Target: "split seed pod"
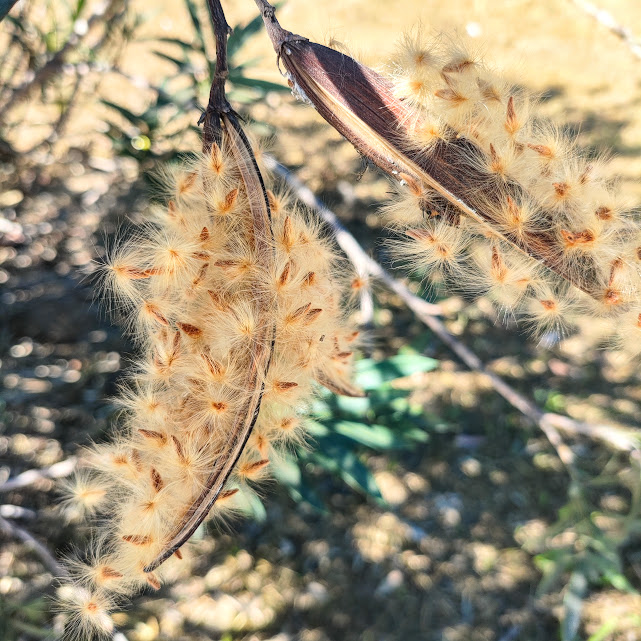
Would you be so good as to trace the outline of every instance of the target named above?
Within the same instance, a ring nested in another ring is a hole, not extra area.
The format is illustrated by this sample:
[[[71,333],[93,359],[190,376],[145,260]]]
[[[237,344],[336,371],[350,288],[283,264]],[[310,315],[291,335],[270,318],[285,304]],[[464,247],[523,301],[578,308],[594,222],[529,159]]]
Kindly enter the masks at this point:
[[[575,317],[615,318],[621,344],[632,351],[641,352],[641,331],[638,319],[641,309],[641,227],[630,217],[612,182],[604,178],[604,162],[582,158],[574,143],[549,124],[532,119],[533,101],[528,94],[504,81],[465,48],[447,39],[428,41],[410,34],[402,41],[389,72],[381,75],[344,54],[281,29],[268,2],[258,0],[269,35],[295,95],[308,102],[361,153],[398,183],[398,198],[385,207],[400,238],[394,244],[397,253],[411,269],[438,270],[468,293],[487,293],[505,314],[524,316],[536,332],[559,331]]]
[[[236,500],[269,474],[270,465],[278,465],[278,450],[304,439],[304,418],[316,381],[342,393],[362,395],[350,382],[351,361],[358,332],[347,320],[345,287],[333,247],[314,220],[267,189],[248,141],[227,104],[206,112],[204,151],[198,158],[166,173],[168,203],[152,212],[152,217],[115,251],[104,267],[106,286],[139,345],[140,357],[119,397],[123,412],[120,430],[112,442],[98,445],[87,452],[88,465],[70,486],[70,500],[82,504],[76,512],[100,517],[87,558],[70,563],[75,583],[64,586],[62,598],[72,612],[72,627],[86,639],[90,630],[106,633],[112,628],[109,612],[117,602],[113,595],[129,595],[145,586],[160,588],[165,560],[180,561],[182,547],[203,520],[217,518],[234,509]]]

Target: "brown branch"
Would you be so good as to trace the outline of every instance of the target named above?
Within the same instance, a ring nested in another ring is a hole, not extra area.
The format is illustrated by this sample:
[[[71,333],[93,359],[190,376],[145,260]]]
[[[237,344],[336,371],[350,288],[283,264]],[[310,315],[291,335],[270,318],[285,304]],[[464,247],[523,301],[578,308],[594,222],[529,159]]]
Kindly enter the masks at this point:
[[[367,255],[354,237],[340,222],[335,214],[316,198],[312,191],[301,183],[291,172],[271,158],[266,156],[265,161],[268,167],[282,178],[302,202],[316,211],[332,230],[339,245],[356,267],[382,282],[398,295],[419,319],[446,345],[454,352],[467,367],[486,376],[494,389],[511,405],[540,428],[554,447],[562,461],[569,466],[573,458],[573,453],[563,441],[559,431],[576,436],[583,436],[601,441],[618,450],[629,451],[638,449],[639,436],[634,430],[607,425],[590,424],[554,413],[546,412],[513,388],[499,376],[488,369],[477,355],[453,336],[436,316],[442,310],[412,293],[405,284],[391,276],[381,265]]]

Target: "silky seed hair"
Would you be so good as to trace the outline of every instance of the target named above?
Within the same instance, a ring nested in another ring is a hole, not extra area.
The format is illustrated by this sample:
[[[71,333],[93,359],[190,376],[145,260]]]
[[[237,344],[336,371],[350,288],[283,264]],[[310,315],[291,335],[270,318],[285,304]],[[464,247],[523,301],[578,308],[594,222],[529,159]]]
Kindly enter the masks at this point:
[[[148,219],[114,250],[103,268],[105,288],[138,345],[139,353],[118,397],[121,413],[117,432],[110,442],[96,445],[85,452],[83,469],[68,483],[64,509],[69,518],[94,517],[95,532],[88,552],[67,564],[75,582],[63,587],[61,597],[71,614],[70,633],[86,640],[91,632],[109,634],[113,627],[109,614],[119,596],[130,595],[144,587],[160,588],[164,566],[149,572],[149,564],[158,557],[201,492],[225,447],[236,415],[251,390],[244,388],[245,372],[252,367],[250,346],[261,334],[262,319],[254,300],[256,290],[269,302],[270,322],[276,329],[268,373],[258,382],[265,387],[257,420],[234,469],[207,518],[218,519],[235,509],[238,499],[270,474],[270,467],[278,462],[279,450],[304,442],[305,414],[317,380],[333,389],[348,389],[359,329],[349,323],[346,302],[351,294],[334,247],[316,221],[286,198],[267,190],[272,222],[272,270],[261,270],[252,235],[252,211],[238,164],[223,142],[192,161],[164,170],[161,180],[169,202],[151,209]],[[183,555],[178,548],[168,564],[179,562]]]
[[[573,139],[553,125],[535,117],[533,96],[506,81],[483,61],[482,57],[448,36],[427,39],[415,33],[406,35],[399,44],[388,74],[397,98],[411,108],[412,121],[403,123],[414,149],[427,158],[448,143],[459,156],[456,167],[464,183],[469,172],[466,200],[484,214],[482,222],[462,215],[429,186],[401,173],[397,195],[383,209],[397,237],[393,244],[396,255],[405,265],[432,275],[436,270],[453,286],[473,295],[487,294],[504,316],[522,318],[535,335],[556,332],[560,335],[580,317],[611,318],[617,345],[632,353],[641,353],[641,240],[640,224],[610,177],[604,158],[589,158],[580,153]]]

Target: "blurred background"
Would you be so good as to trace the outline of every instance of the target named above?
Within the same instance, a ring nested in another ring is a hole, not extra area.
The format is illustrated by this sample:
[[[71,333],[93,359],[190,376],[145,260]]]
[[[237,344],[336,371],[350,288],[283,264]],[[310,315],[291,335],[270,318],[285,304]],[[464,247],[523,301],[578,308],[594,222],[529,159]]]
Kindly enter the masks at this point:
[[[374,310],[367,345],[358,364],[358,381],[371,393],[365,401],[319,395],[310,425],[312,448],[288,459],[248,516],[221,530],[199,530],[181,571],[158,593],[141,595],[115,617],[120,633],[130,640],[375,641],[641,640],[641,461],[637,447],[622,452],[599,440],[567,437],[575,460],[566,467],[539,428],[503,400],[482,374],[471,372],[386,289],[374,284]],[[56,506],[58,481],[71,472],[80,446],[105,439],[117,425],[112,397],[134,347],[107,315],[94,279],[95,263],[154,198],[152,171],[199,148],[198,116],[207,96],[214,46],[205,4],[196,0],[166,0],[153,4],[120,0],[18,1],[0,28],[0,640],[57,639],[62,624],[52,605],[54,561],[87,538],[86,526],[64,520]],[[612,153],[612,168],[632,206],[641,203],[641,39],[641,5],[635,0],[596,0],[597,5],[572,0],[329,0],[315,3],[286,0],[278,14],[283,27],[350,53],[371,66],[384,67],[404,31],[457,32],[511,80],[541,95],[540,113],[576,134],[589,154]],[[230,99],[268,149],[332,208],[370,254],[389,264],[382,241],[388,234],[377,210],[391,186],[376,170],[365,170],[357,153],[312,110],[291,97],[252,1],[223,3],[232,27]],[[540,347],[513,325],[501,323],[487,300],[471,302],[415,280],[409,286],[442,305],[448,330],[516,389],[545,409],[586,422],[637,426],[641,408],[639,364],[603,348],[600,333],[589,325],[551,348]]]

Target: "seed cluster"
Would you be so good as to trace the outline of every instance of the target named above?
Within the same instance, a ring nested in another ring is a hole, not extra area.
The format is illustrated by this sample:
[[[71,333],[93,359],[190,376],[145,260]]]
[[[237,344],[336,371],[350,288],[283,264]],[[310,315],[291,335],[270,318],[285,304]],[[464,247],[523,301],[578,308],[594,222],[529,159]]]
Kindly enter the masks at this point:
[[[428,42],[415,35],[407,35],[399,46],[391,74],[396,95],[411,106],[416,119],[408,126],[414,146],[427,157],[449,146],[457,149],[454,168],[466,186],[463,199],[479,213],[478,217],[461,216],[457,207],[408,175],[399,199],[385,208],[402,239],[397,244],[398,255],[414,268],[440,270],[446,279],[471,293],[488,295],[504,314],[522,316],[537,334],[554,331],[560,334],[580,316],[612,319],[621,346],[632,352],[641,353],[641,234],[639,224],[618,192],[615,183],[607,178],[604,159],[583,157],[572,140],[549,123],[533,118],[533,97],[504,80],[485,65],[481,58],[445,37]]]
[[[109,632],[114,595],[132,593],[144,586],[161,587],[160,571],[144,571],[161,554],[203,492],[211,473],[227,454],[229,442],[249,395],[256,391],[246,388],[247,372],[256,367],[254,356],[257,340],[272,352],[266,376],[259,373],[258,384],[264,388],[259,415],[239,459],[207,518],[217,518],[270,472],[281,448],[304,438],[304,413],[316,380],[338,388],[348,386],[352,356],[358,333],[345,319],[343,294],[348,282],[337,277],[338,258],[316,222],[271,191],[266,192],[272,219],[269,260],[261,260],[252,219],[251,195],[233,153],[217,144],[190,165],[166,174],[170,199],[167,206],[156,208],[148,220],[116,250],[105,267],[107,290],[140,345],[140,356],[118,399],[123,409],[122,424],[112,442],[96,445],[88,454],[89,465],[69,484],[69,502],[86,514],[101,516],[87,559],[70,564],[76,583],[65,587],[67,606],[71,609],[80,638],[87,638],[90,628]],[[178,548],[171,563],[183,557]]]

